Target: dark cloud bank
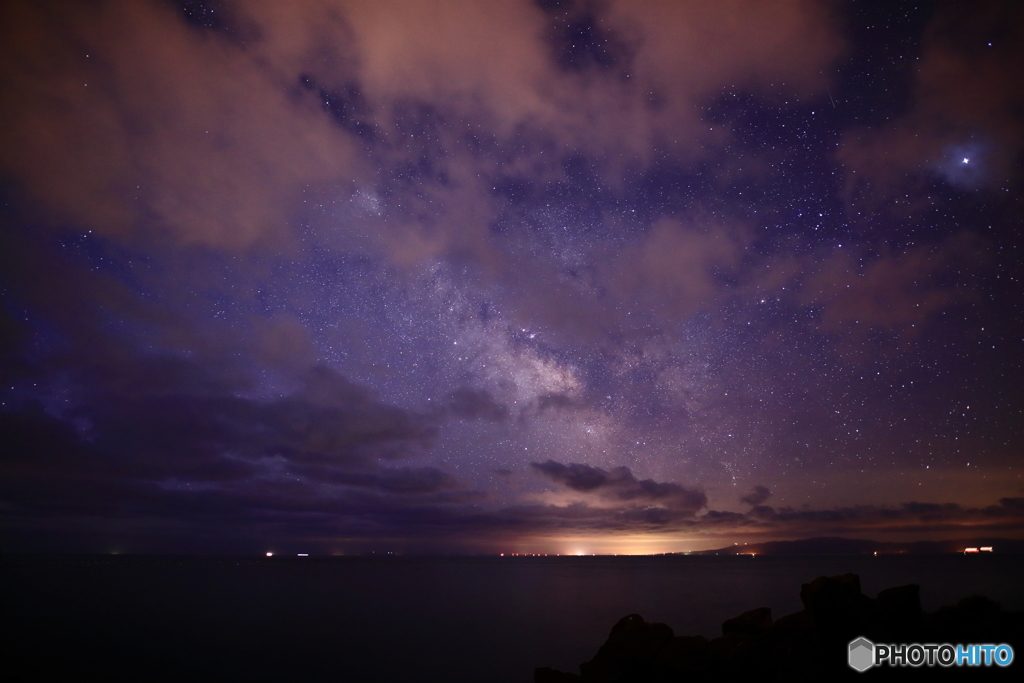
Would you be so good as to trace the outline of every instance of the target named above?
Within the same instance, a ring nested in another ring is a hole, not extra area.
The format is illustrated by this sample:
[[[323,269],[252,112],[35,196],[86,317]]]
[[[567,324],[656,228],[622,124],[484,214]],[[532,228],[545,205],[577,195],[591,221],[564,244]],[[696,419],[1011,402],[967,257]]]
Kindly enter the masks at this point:
[[[9,2],[0,11],[0,504],[4,550],[262,551],[272,546],[352,552],[386,546],[413,551],[489,551],[523,546],[558,552],[567,538],[650,534],[686,550],[737,537],[761,539],[824,535],[1021,535],[1021,197],[1024,16],[1016,3],[938,4],[901,13],[872,3],[439,2],[153,2]]]

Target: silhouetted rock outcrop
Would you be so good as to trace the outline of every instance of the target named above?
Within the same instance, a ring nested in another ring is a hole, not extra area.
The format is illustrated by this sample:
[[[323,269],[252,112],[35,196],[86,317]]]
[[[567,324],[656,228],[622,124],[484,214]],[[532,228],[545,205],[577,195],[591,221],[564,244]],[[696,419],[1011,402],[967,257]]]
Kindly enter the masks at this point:
[[[534,679],[535,683],[575,683],[581,680],[580,676],[576,674],[564,672],[547,667],[536,668]]]
[[[581,664],[581,673],[584,680],[599,683],[609,683],[622,680],[643,680],[653,674],[660,668],[655,659],[675,637],[671,628],[661,623],[647,623],[640,615],[632,614],[623,618],[613,627],[608,639],[591,661]]]
[[[733,633],[737,633],[749,636],[756,635],[765,631],[772,626],[771,608],[763,607],[745,612],[739,616],[724,622],[722,626],[723,635],[729,635]]]
[[[1018,655],[1024,652],[1024,613],[1002,611],[999,604],[977,595],[929,615],[921,610],[919,585],[911,584],[882,590],[874,600],[862,594],[859,575],[819,577],[802,586],[800,596],[806,609],[773,621],[769,607],[752,609],[722,623],[722,635],[711,640],[698,636],[675,636],[669,625],[647,622],[638,614],[627,615],[614,625],[608,639],[591,660],[580,665],[580,676],[544,667],[535,670],[535,683],[666,683],[748,678],[777,681],[830,679],[861,676],[846,664],[849,641],[861,636],[877,643],[949,643],[954,644],[1009,643]],[[997,668],[923,667],[878,668],[871,671],[872,678],[971,678],[973,674],[994,675]]]

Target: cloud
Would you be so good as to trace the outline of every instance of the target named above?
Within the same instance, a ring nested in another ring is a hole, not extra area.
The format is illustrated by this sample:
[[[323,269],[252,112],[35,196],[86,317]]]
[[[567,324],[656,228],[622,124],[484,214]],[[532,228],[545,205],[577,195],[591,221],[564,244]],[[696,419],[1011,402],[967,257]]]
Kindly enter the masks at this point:
[[[497,532],[504,528],[515,528],[519,534],[617,534],[665,534],[682,533],[691,539],[755,538],[780,539],[808,538],[826,535],[874,535],[879,538],[910,533],[916,537],[929,536],[985,533],[1018,535],[1024,528],[1024,505],[1019,498],[1003,498],[998,504],[980,508],[966,508],[953,503],[942,504],[911,502],[892,507],[866,505],[831,509],[776,509],[760,504],[747,513],[711,510],[698,515],[668,507],[636,506],[610,507],[579,502],[561,505],[512,506],[478,519],[488,531]],[[601,491],[601,475],[568,466],[565,470],[542,463],[545,469],[590,491]]]
[[[778,510],[765,506],[754,509],[747,520],[765,525],[764,530],[783,529],[793,537],[817,534],[853,533],[857,534],[911,532],[922,534],[970,529],[972,533],[985,532],[1018,533],[1024,526],[1024,519],[1018,498],[1002,498],[998,504],[980,508],[967,508],[955,503],[937,503],[909,502],[893,507],[866,505],[851,507],[818,510],[783,508]]]
[[[370,471],[355,471],[342,468],[317,467],[292,468],[295,472],[318,482],[375,490],[389,494],[429,494],[462,488],[457,479],[435,467],[426,467],[374,468]]]
[[[1001,188],[1020,181],[1018,160],[1024,141],[1019,113],[1024,104],[1024,17],[1022,8],[1015,3],[985,2],[966,7],[951,3],[942,6],[924,32],[921,60],[914,68],[913,104],[909,112],[884,126],[874,128],[858,127],[845,134],[837,157],[846,167],[847,196],[859,202],[891,204],[892,198],[906,196],[907,188],[938,177],[960,190]]]
[[[652,226],[650,234],[616,259],[608,279],[623,300],[673,319],[684,319],[697,311],[715,308],[723,295],[722,276],[738,265],[746,242],[742,234],[721,226],[702,228],[670,219],[663,219]]]
[[[392,464],[395,458],[408,457],[433,439],[439,425],[433,417],[403,411],[375,400],[369,392],[326,370],[313,369],[303,390],[278,399],[249,399],[230,394],[198,395],[183,390],[166,395],[167,382],[157,382],[151,395],[94,394],[60,418],[38,402],[7,403],[0,412],[0,437],[8,447],[0,461],[0,494],[5,502],[3,525],[5,541],[38,548],[58,536],[65,547],[118,536],[127,523],[146,539],[162,533],[181,534],[180,547],[194,551],[212,538],[220,548],[237,548],[266,535],[301,538],[310,533],[412,533],[431,519],[445,518],[446,507],[470,505],[484,497],[450,474],[434,466]]]
[[[909,248],[901,254],[886,250],[878,257],[865,259],[850,249],[838,251],[804,274],[798,296],[802,304],[821,308],[820,330],[831,333],[843,332],[864,335],[874,327],[914,337],[934,313],[956,302],[962,301],[973,295],[970,288],[958,286],[955,276],[959,269],[976,266],[983,257],[983,243],[971,233],[958,233],[938,243]]]
[[[575,491],[589,492],[606,485],[610,482],[608,473],[602,469],[580,464],[572,464],[566,465],[549,460],[545,463],[531,463],[532,467],[549,478]],[[631,480],[632,476],[626,469],[625,473],[619,472],[619,479],[623,478],[623,474]]]
[[[17,458],[28,458],[24,466],[35,467],[44,464],[25,455],[39,451],[38,443],[77,443],[73,449],[93,456],[69,461],[58,447],[47,454],[83,477],[95,466],[116,475],[155,481],[176,478],[203,484],[222,484],[254,477],[286,477],[293,467],[312,480],[336,478],[338,471],[370,472],[371,476],[350,478],[350,483],[402,488],[410,473],[377,470],[376,459],[401,457],[432,442],[438,426],[432,417],[411,413],[377,401],[369,391],[320,366],[310,369],[303,389],[285,397],[264,399],[240,397],[233,391],[207,393],[188,376],[198,370],[180,362],[159,359],[135,362],[120,373],[131,378],[135,390],[129,395],[94,385],[90,396],[81,397],[73,411],[65,416],[51,416],[36,401],[9,407],[4,412],[12,431],[10,443],[19,443]]]
[[[741,497],[740,501],[749,505],[756,507],[761,505],[771,497],[771,491],[766,487],[761,485],[757,485],[747,494]]]
[[[244,47],[188,26],[167,3],[45,3],[11,2],[4,5],[0,46],[0,79],[4,84],[0,106],[0,142],[5,150],[0,173],[22,186],[43,217],[90,228],[104,235],[127,238],[153,232],[185,242],[239,249],[264,240],[288,241],[289,207],[301,202],[304,187],[348,183],[356,168],[353,144],[318,106],[291,95],[294,75],[281,74]]]
[[[745,231],[709,219],[663,218],[623,243],[595,247],[566,242],[553,251],[529,230],[504,243],[493,231],[495,222],[506,219],[502,188],[526,186],[534,193],[561,193],[584,177],[606,189],[620,187],[625,165],[670,147],[687,160],[721,151],[722,133],[708,132],[702,109],[727,84],[765,94],[809,97],[826,85],[819,72],[844,49],[834,17],[815,3],[785,2],[765,13],[755,2],[714,3],[703,6],[655,2],[533,4],[526,2],[302,2],[225,3],[215,20],[194,11],[176,12],[172,3],[136,3],[126,10],[106,2],[88,10],[74,2],[7,3],[0,76],[5,84],[0,134],[6,153],[0,172],[19,189],[18,199],[60,229],[89,230],[163,258],[167,246],[197,245],[236,252],[260,246],[280,255],[308,240],[336,249],[384,256],[403,270],[440,258],[466,265],[505,295],[509,315],[550,326],[571,341],[606,343],[610,336],[650,335],[650,324],[626,313],[640,307],[674,321],[723,304],[722,278],[737,268],[750,240]],[[267,350],[283,362],[292,339],[310,347],[301,330],[283,316],[267,334]],[[602,208],[580,198],[602,222]]]
[[[601,499],[630,506],[659,506],[675,512],[682,512],[692,515],[705,506],[707,502],[705,494],[700,491],[686,489],[677,484],[669,482],[657,482],[651,479],[637,480],[628,467],[616,467],[609,471],[600,468],[578,463],[563,464],[550,460],[543,463],[531,463],[531,467],[553,481],[573,491],[597,494]]]
[[[843,44],[831,15],[813,3],[787,2],[764,12],[757,3],[742,2],[689,5],[662,2],[566,3],[546,5],[522,2],[458,3],[403,2],[345,3],[340,13],[350,29],[358,65],[359,81],[373,110],[384,113],[394,101],[409,100],[438,103],[488,117],[503,136],[523,125],[549,132],[569,148],[586,149],[600,156],[624,150],[647,155],[653,143],[691,136],[704,128],[692,106],[726,82],[741,86],[786,83],[788,91],[806,94],[824,86],[819,71],[841,52]],[[324,14],[322,3],[305,3],[311,16]],[[267,13],[266,5],[252,13]]]
[[[44,543],[51,533],[80,544],[95,535],[108,538],[131,519],[135,529],[181,534],[183,550],[205,543],[251,543],[264,536],[326,539],[387,537],[485,543],[510,536],[532,538],[581,534],[685,534],[692,539],[716,539],[738,534],[751,538],[793,538],[842,534],[878,534],[1019,533],[1024,527],[1024,498],[1002,498],[998,504],[974,509],[953,503],[910,502],[891,507],[867,505],[828,509],[773,508],[763,504],[771,493],[760,485],[741,499],[752,507],[748,513],[707,510],[704,493],[674,483],[637,479],[627,467],[605,469],[578,463],[536,462],[530,468],[583,500],[564,504],[494,506],[485,493],[473,490],[437,466],[395,465],[380,459],[382,445],[397,449],[384,457],[404,454],[432,437],[435,422],[376,401],[367,391],[330,372],[314,368],[299,391],[283,398],[258,400],[226,395],[167,394],[182,373],[161,371],[151,394],[114,402],[97,395],[66,416],[58,418],[39,403],[8,404],[0,413],[0,439],[9,446],[0,462],[6,538],[21,543]]]
[[[213,24],[193,12],[175,13],[171,3],[98,4],[87,8],[74,2],[6,3],[2,54],[4,174],[22,185],[42,212],[116,236],[134,235],[143,228],[164,230],[184,241],[234,249],[289,236],[285,227],[303,201],[329,189],[349,195],[354,179],[373,183],[373,174],[357,160],[368,150],[395,158],[415,134],[409,114],[428,111],[473,122],[466,132],[480,139],[512,140],[529,131],[564,150],[586,150],[596,157],[648,156],[655,146],[679,139],[694,152],[704,130],[698,105],[727,82],[739,87],[786,83],[785,90],[806,95],[824,86],[819,71],[843,49],[832,17],[812,2],[785,2],[766,13],[754,2],[713,3],[702,7],[669,3],[570,3],[547,9],[525,2],[331,2],[308,0],[283,6],[274,2],[228,3]],[[475,178],[480,168],[457,171],[459,164],[437,159],[439,171]],[[524,169],[542,160],[531,153]]]

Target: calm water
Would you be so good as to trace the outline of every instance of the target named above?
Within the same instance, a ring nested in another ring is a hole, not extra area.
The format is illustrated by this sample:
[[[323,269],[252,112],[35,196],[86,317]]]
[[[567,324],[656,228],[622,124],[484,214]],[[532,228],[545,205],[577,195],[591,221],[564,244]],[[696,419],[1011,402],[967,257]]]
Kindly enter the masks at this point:
[[[41,675],[96,672],[107,679],[433,681],[527,683],[536,665],[573,671],[592,656],[618,618],[635,611],[649,620],[667,622],[677,634],[719,635],[721,622],[753,607],[770,606],[776,618],[800,609],[799,585],[820,575],[858,572],[867,595],[891,586],[919,582],[926,611],[977,592],[1002,602],[1004,609],[1024,609],[1024,556],[953,556],[851,557],[371,558],[218,559],[130,557],[5,557],[0,563],[3,639],[13,656],[7,663]]]

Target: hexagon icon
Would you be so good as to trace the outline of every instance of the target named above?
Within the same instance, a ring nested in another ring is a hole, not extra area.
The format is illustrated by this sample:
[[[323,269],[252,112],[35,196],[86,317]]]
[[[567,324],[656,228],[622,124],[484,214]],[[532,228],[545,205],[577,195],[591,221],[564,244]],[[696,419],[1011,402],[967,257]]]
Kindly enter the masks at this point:
[[[873,665],[873,658],[874,644],[870,641],[863,637],[860,637],[849,643],[848,658],[849,666],[859,672],[863,672]]]

